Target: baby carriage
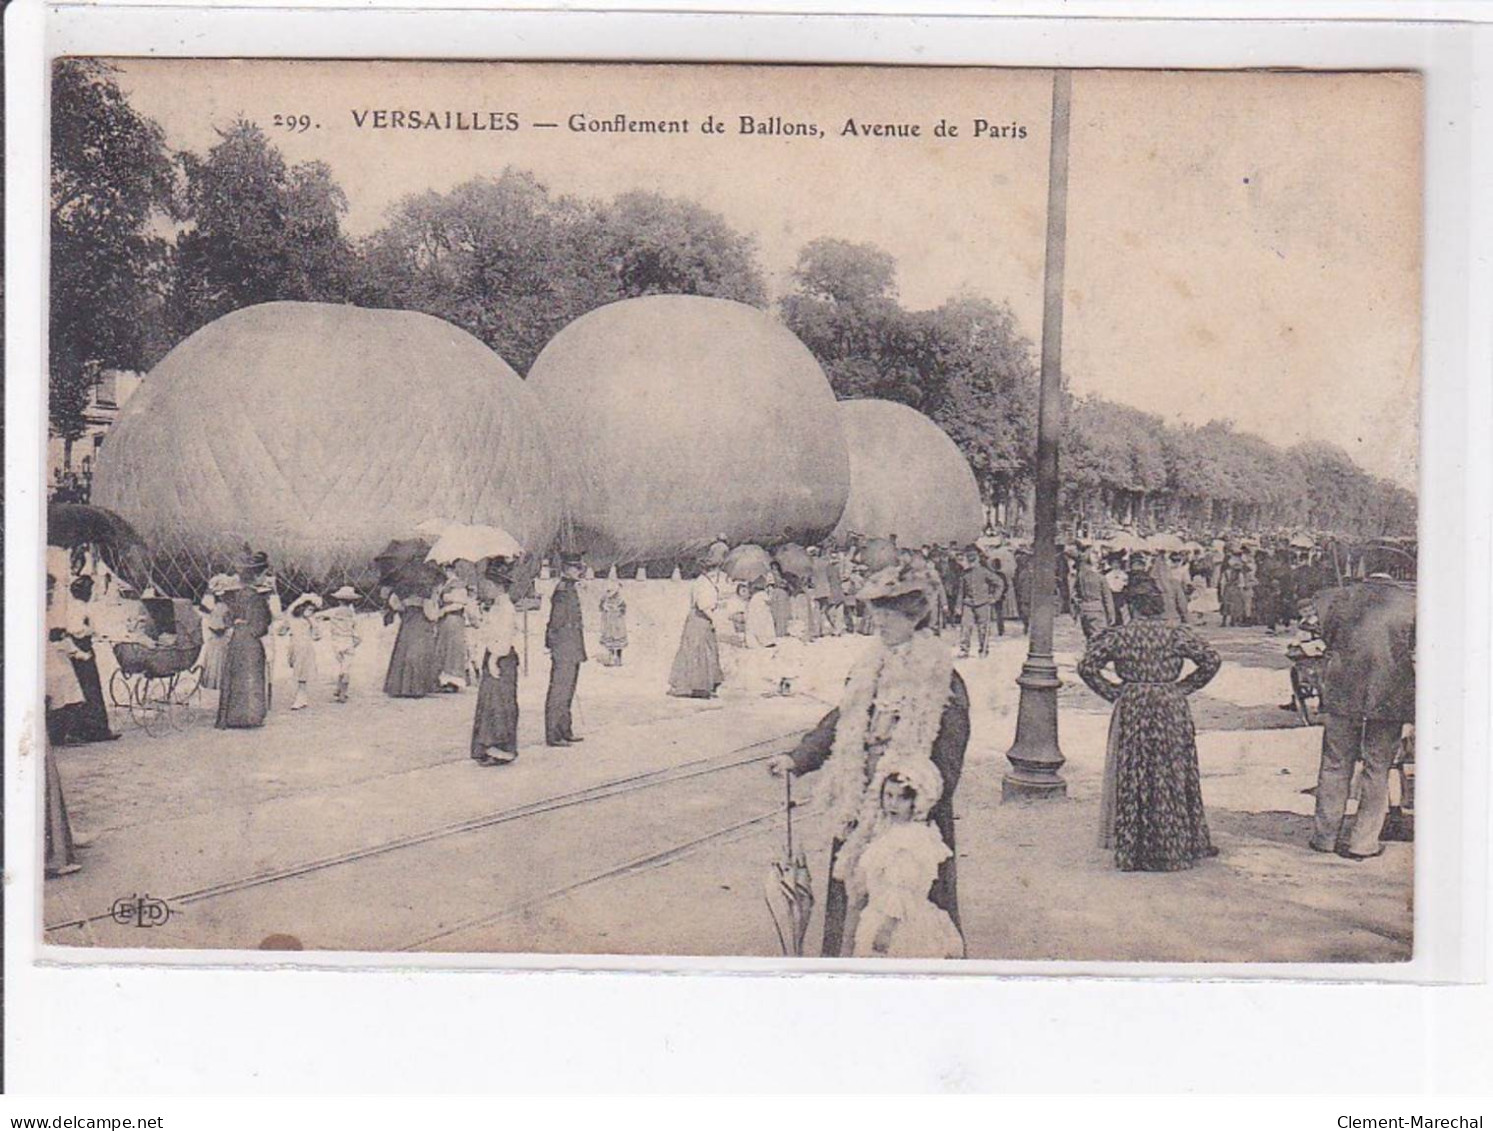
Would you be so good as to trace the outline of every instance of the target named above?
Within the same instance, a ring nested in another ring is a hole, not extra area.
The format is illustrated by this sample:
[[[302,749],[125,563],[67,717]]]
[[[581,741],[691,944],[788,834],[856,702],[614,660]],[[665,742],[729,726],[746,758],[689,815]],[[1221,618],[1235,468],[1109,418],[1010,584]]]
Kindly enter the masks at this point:
[[[1295,708],[1304,725],[1311,726],[1314,722],[1311,705],[1313,701],[1320,713],[1322,668],[1325,662],[1325,646],[1319,635],[1319,622],[1316,609],[1311,602],[1305,601],[1298,605],[1301,629],[1307,639],[1287,644],[1286,657],[1291,660],[1290,679],[1292,701],[1285,709]]]
[[[134,638],[112,644],[118,667],[109,680],[109,696],[115,708],[128,715],[131,721],[152,736],[187,727],[200,716],[201,668],[198,663],[203,644],[202,627],[196,610],[189,600],[153,597],[141,599],[144,614],[135,626]]]

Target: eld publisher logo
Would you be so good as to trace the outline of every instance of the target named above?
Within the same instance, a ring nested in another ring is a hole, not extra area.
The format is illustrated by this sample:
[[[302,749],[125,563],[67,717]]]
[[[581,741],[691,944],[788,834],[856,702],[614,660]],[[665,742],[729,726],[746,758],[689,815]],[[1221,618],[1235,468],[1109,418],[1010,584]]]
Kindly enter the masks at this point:
[[[141,895],[133,895],[115,900],[111,908],[111,917],[117,923],[124,926],[134,926],[138,928],[152,928],[164,925],[171,917],[171,910],[164,900],[151,897],[147,894]]]

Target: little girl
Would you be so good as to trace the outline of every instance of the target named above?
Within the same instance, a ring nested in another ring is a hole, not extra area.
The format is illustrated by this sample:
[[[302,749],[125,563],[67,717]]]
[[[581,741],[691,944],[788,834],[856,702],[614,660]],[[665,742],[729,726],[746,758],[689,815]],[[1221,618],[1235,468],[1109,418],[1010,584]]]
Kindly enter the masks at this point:
[[[319,595],[310,593],[297,598],[286,611],[288,631],[290,637],[289,662],[296,684],[296,690],[290,710],[301,710],[309,705],[308,686],[316,677],[315,643],[320,637],[319,625],[311,619],[312,609],[321,609],[322,601]]]
[[[963,958],[964,942],[948,913],[931,902],[928,894],[942,863],[952,854],[936,827],[928,821],[928,814],[942,793],[942,778],[930,761],[925,767],[908,765],[883,774],[880,796],[880,812],[876,829],[860,855],[853,872],[849,895],[852,909],[865,899],[855,930],[853,954],[858,957]]]
[[[604,662],[608,666],[621,666],[623,650],[628,642],[626,619],[626,603],[621,594],[619,582],[615,579],[609,581],[599,606],[602,616],[600,643],[607,649],[608,657]]]

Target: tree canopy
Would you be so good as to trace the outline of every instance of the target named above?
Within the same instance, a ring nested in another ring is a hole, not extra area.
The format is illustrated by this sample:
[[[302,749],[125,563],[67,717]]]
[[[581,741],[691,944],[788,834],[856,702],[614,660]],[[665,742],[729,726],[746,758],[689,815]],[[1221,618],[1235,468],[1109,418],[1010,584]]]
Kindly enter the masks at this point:
[[[159,301],[169,243],[154,225],[175,212],[173,163],[158,125],[134,111],[118,86],[112,66],[92,59],[58,59],[53,74],[51,197],[51,353],[49,361],[50,415],[53,432],[72,440],[84,429],[83,412],[100,371],[110,368],[140,368],[145,362],[146,325]]]
[[[626,193],[609,202],[555,196],[529,172],[507,167],[498,177],[479,177],[444,193],[428,192],[408,197],[395,206],[386,225],[363,242],[358,299],[366,304],[416,309],[442,317],[472,332],[523,373],[558,330],[583,313],[610,302],[648,294],[679,293],[724,297],[760,306],[765,303],[765,288],[751,239],[732,230],[721,217],[693,203],[644,192]]]
[[[289,165],[256,124],[240,119],[218,133],[220,139],[203,158],[188,152],[179,156],[185,182],[184,214],[188,225],[177,237],[170,304],[173,329],[181,337],[221,315],[244,306],[278,300],[345,302],[350,295],[354,263],[353,250],[340,226],[348,201],[326,165],[318,161]]]
[[[55,65],[52,176],[52,427],[59,436],[79,436],[89,390],[101,368],[146,368],[173,344],[222,313],[283,298],[417,310],[443,318],[473,333],[522,373],[561,328],[588,311],[621,299],[654,294],[698,294],[767,307],[770,297],[754,240],[699,203],[642,190],[598,200],[556,195],[530,172],[511,167],[440,192],[413,193],[394,205],[381,228],[355,243],[342,230],[348,201],[326,164],[289,164],[256,124],[242,119],[227,124],[206,154],[170,154],[159,127],[133,111],[107,63],[65,59]],[[1034,466],[1038,372],[1035,349],[1006,304],[976,295],[956,295],[932,310],[908,310],[899,299],[896,258],[874,245],[820,237],[803,246],[776,312],[821,362],[837,397],[897,400],[927,414],[957,442],[989,496],[1013,500],[1029,487]],[[1283,449],[1221,421],[1183,426],[1103,397],[1067,397],[1060,465],[1069,517],[1219,527],[1277,525],[1366,534],[1405,533],[1415,530],[1415,495],[1363,472],[1343,450],[1319,442]]]

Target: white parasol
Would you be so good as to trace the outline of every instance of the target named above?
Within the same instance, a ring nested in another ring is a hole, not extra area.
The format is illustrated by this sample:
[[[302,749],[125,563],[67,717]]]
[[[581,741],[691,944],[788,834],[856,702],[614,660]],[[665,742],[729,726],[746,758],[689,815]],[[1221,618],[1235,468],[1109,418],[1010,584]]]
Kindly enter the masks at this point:
[[[1145,540],[1146,548],[1154,551],[1165,552],[1176,552],[1185,549],[1185,542],[1177,534],[1169,532],[1159,532],[1151,535]]]
[[[444,529],[426,557],[427,562],[447,564],[461,560],[475,563],[490,558],[516,558],[522,555],[523,547],[510,533],[498,527],[483,525],[451,525]]]
[[[1144,539],[1132,532],[1124,530],[1120,530],[1109,535],[1101,540],[1103,544],[1112,548],[1128,552],[1145,549],[1147,544]]]

